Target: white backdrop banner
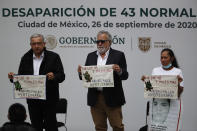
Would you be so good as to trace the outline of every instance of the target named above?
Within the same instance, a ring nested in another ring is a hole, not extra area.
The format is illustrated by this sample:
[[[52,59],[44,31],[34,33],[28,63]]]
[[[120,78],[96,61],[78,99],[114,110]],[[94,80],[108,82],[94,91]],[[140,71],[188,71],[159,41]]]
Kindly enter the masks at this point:
[[[112,36],[112,48],[124,52],[127,63],[127,69],[129,73],[129,77],[126,81],[122,81],[122,84],[126,101],[126,105],[123,109],[123,118],[125,127],[125,131],[138,131],[144,122],[144,115],[145,105],[144,107],[145,100],[142,93],[144,89],[143,85],[140,81],[141,76],[145,74],[151,74],[151,70],[155,67],[160,66],[160,53],[163,48],[171,48],[174,52],[184,75],[184,81],[186,81],[184,85],[183,99],[185,106],[183,131],[196,131],[197,127],[195,113],[197,109],[196,96],[197,91],[195,78],[197,73],[196,69],[197,63],[195,60],[197,55],[196,51],[197,47],[197,19],[197,0],[105,0],[42,0],[38,1],[28,0],[0,0],[0,36],[1,40],[0,47],[0,57],[1,63],[0,74],[1,83],[0,102],[1,104],[0,121],[1,126],[7,119],[6,115],[8,107],[13,101],[22,102],[26,105],[25,101],[18,99],[13,99],[13,94],[12,85],[7,78],[8,72],[17,72],[21,58],[30,48],[30,36],[35,33],[40,33],[45,36],[47,49],[51,50],[59,54],[61,58],[66,76],[65,81],[60,84],[60,97],[66,97],[69,103],[68,118],[68,127],[70,131],[76,131],[81,130],[90,131],[94,130],[92,119],[86,103],[87,90],[81,87],[83,86],[78,77],[77,68],[78,65],[84,65],[87,54],[96,50],[96,46],[95,42],[98,31],[103,30],[109,31]]]

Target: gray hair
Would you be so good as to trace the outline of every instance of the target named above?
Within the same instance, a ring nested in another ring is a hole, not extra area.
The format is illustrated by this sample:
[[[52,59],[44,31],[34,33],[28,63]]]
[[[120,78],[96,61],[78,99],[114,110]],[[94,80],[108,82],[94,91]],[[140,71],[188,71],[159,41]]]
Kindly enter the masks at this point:
[[[98,38],[98,35],[105,34],[107,35],[108,39],[110,42],[111,44],[112,42],[112,38],[111,34],[107,31],[102,30],[98,32],[97,36]]]
[[[30,40],[31,42],[32,38],[41,37],[43,42],[44,42],[44,36],[42,34],[34,33],[36,34],[31,35]]]

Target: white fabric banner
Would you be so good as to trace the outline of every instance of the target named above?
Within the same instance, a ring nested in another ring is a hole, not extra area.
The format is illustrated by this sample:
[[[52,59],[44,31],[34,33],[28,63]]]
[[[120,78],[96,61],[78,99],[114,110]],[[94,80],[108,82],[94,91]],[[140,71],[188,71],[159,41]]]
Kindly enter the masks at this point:
[[[150,116],[148,120],[149,120],[148,125],[148,131],[179,131],[180,126],[181,124],[181,120],[180,116],[181,112],[181,105],[180,100],[168,99],[152,99],[152,101],[150,103]]]
[[[177,76],[167,75],[154,75],[152,76],[146,76],[145,82],[144,85],[144,97],[147,98],[158,98],[173,99],[177,99],[178,97],[178,81]]]
[[[114,65],[103,65],[101,66],[82,66],[82,74],[83,86],[88,88],[101,87],[114,87],[114,82],[113,71],[112,66]]]
[[[15,75],[13,80],[14,90],[14,98],[23,98],[40,99],[46,99],[46,76],[44,75]]]

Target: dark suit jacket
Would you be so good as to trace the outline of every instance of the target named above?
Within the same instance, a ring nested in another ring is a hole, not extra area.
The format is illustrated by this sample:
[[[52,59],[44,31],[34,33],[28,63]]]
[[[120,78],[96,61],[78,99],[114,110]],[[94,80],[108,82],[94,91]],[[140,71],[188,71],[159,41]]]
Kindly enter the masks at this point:
[[[122,74],[120,75],[117,74],[117,72],[114,72],[114,83],[115,87],[113,88],[103,88],[103,92],[106,104],[111,107],[116,107],[125,104],[125,98],[122,86],[122,80],[126,80],[128,77],[127,66],[125,56],[123,52],[112,49],[109,50],[109,55],[107,60],[106,65],[112,64],[116,64],[119,65],[122,70]],[[96,104],[97,100],[98,92],[96,88],[89,88],[88,90],[87,101],[89,106],[93,106]],[[86,61],[85,66],[88,66],[97,65],[97,60],[98,56],[96,53],[96,51],[93,52],[88,54]]]
[[[44,57],[42,62],[40,66],[39,74],[41,75],[45,75],[50,72],[53,72],[54,74],[54,80],[46,80],[46,101],[52,103],[50,104],[55,103],[58,101],[59,97],[59,83],[63,82],[65,78],[65,76],[63,66],[60,58],[58,54],[54,53],[55,52],[47,51],[45,48],[44,50]],[[26,53],[25,53],[21,60],[18,72],[19,75],[33,75],[34,70],[33,67],[33,50],[30,50]],[[36,103],[43,100],[39,100],[27,99],[27,103]]]

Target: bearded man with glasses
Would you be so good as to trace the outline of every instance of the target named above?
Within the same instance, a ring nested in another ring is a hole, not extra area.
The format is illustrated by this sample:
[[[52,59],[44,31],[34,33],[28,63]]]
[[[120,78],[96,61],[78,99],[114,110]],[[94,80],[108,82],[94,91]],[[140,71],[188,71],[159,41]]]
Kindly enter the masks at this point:
[[[87,98],[87,102],[90,107],[92,118],[95,125],[95,127],[96,131],[107,131],[107,120],[108,118],[110,124],[113,129],[113,131],[124,131],[124,125],[122,122],[123,118],[122,113],[122,107],[125,103],[125,99],[124,92],[122,86],[122,80],[127,80],[128,76],[126,60],[124,53],[120,51],[112,49],[111,46],[112,42],[112,38],[110,33],[106,31],[100,31],[97,35],[97,50],[88,54],[86,61],[85,66],[100,65],[108,65],[113,64],[114,83],[114,87],[112,88],[101,87],[97,88],[89,88],[88,91]],[[79,64],[78,69],[78,71],[80,79],[82,79],[81,72],[81,67]]]

